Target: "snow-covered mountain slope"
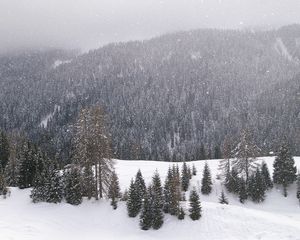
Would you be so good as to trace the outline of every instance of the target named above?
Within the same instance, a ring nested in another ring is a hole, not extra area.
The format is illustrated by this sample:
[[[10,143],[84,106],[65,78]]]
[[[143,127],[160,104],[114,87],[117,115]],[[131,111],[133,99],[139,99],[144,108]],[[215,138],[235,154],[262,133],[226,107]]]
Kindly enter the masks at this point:
[[[256,204],[248,201],[243,205],[239,203],[235,196],[228,194],[229,204],[225,206],[218,203],[218,199],[221,189],[220,181],[216,179],[218,164],[218,160],[209,160],[209,164],[213,177],[213,192],[208,196],[201,196],[203,214],[201,220],[193,222],[187,217],[182,222],[173,217],[166,214],[164,226],[160,230],[141,231],[138,225],[139,219],[128,218],[125,203],[119,203],[119,208],[114,211],[106,200],[98,201],[84,201],[80,206],[73,206],[65,203],[57,204],[39,203],[34,205],[29,198],[30,189],[20,190],[12,188],[10,198],[0,200],[0,209],[1,213],[0,224],[0,240],[14,239],[31,240],[101,239],[110,240],[119,239],[134,240],[143,239],[147,240],[156,239],[194,239],[226,240],[251,239],[270,239],[275,240],[300,239],[300,207],[295,195],[295,186],[290,186],[289,195],[286,199],[281,195],[281,190],[275,187],[272,191],[268,192],[266,200],[263,204]],[[147,183],[149,183],[156,168],[164,179],[170,163],[150,161],[130,161],[116,160],[116,169],[119,175],[122,190],[128,187],[131,178],[135,175],[136,171],[140,168]],[[198,174],[192,178],[192,185],[198,188],[200,184],[204,161],[193,162],[198,170]],[[272,170],[273,157],[263,158]],[[300,167],[300,157],[295,157],[296,164]],[[188,207],[187,203],[183,203],[184,208]]]

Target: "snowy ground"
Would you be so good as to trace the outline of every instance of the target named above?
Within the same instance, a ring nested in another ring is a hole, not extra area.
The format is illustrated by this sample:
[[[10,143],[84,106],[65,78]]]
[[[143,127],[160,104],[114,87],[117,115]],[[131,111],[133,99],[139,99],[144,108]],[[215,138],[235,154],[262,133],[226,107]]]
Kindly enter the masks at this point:
[[[19,240],[63,240],[101,239],[105,240],[124,239],[128,240],[149,239],[170,239],[174,240],[179,239],[207,239],[212,240],[259,239],[286,240],[284,239],[300,240],[300,207],[295,195],[295,186],[291,186],[288,198],[283,197],[279,188],[267,193],[267,199],[262,205],[249,202],[243,205],[232,195],[227,194],[230,204],[225,206],[218,203],[218,199],[221,189],[220,181],[216,180],[218,160],[212,160],[208,162],[212,171],[214,184],[213,191],[210,196],[201,196],[203,215],[199,221],[192,222],[187,216],[184,221],[179,221],[174,217],[167,215],[163,226],[160,230],[141,231],[138,226],[138,218],[133,219],[127,217],[126,207],[124,203],[120,203],[119,207],[116,211],[112,210],[107,201],[86,201],[77,207],[65,203],[57,204],[40,203],[36,204],[31,203],[29,196],[30,190],[19,190],[12,187],[10,198],[0,200],[0,240],[6,240],[12,239]],[[130,180],[140,168],[148,184],[156,168],[162,177],[165,177],[169,164],[165,162],[143,161],[125,161],[117,160],[116,168],[119,175],[121,186],[123,190],[128,187]],[[199,189],[202,170],[204,165],[203,161],[194,162],[199,174],[192,179],[192,185]],[[272,171],[273,157],[264,158]],[[300,156],[295,159],[300,168]]]

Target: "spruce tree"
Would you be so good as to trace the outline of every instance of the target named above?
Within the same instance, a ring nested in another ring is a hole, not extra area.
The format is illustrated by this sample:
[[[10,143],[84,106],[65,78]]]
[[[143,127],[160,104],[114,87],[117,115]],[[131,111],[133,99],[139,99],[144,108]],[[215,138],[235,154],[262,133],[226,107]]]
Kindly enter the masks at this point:
[[[89,198],[87,199],[91,199],[96,194],[95,190],[96,186],[96,182],[93,170],[91,165],[87,164],[86,165],[83,169],[82,180],[82,192],[83,196]]]
[[[258,165],[256,162],[257,161],[256,157],[257,157],[260,151],[260,149],[256,146],[254,142],[253,143],[252,135],[249,130],[246,129],[241,132],[240,140],[235,148],[233,153],[235,158],[233,161],[232,165],[238,173],[241,176],[245,178],[246,183],[247,183],[250,176],[256,169]]]
[[[53,169],[50,174],[50,179],[49,177],[50,182],[48,186],[47,192],[48,192],[46,201],[52,203],[58,203],[62,201],[63,195],[63,190],[61,178],[58,170],[55,170]]]
[[[239,179],[237,171],[234,168],[227,174],[226,179],[225,186],[228,191],[228,192],[233,193],[239,193]]]
[[[299,201],[300,204],[300,172],[297,177],[297,189],[296,196]]]
[[[181,207],[180,206],[179,215],[178,213],[178,218],[179,220],[183,220],[185,217],[185,213],[183,208]]]
[[[297,178],[296,173],[296,168],[294,165],[294,160],[290,152],[289,146],[285,141],[280,148],[278,155],[275,159],[273,166],[274,169],[273,174],[273,180],[275,184],[278,184],[283,186],[283,193],[286,198],[287,195],[287,189],[288,185],[293,183],[296,179]]]
[[[204,168],[202,181],[201,190],[202,194],[203,194],[207,195],[211,193],[212,189],[212,183],[210,170],[208,165],[206,161]]]
[[[273,183],[271,179],[267,164],[263,161],[261,168],[261,173],[262,175],[267,189],[271,189],[273,187]]]
[[[4,170],[9,160],[10,151],[8,138],[4,132],[0,130],[0,168]]]
[[[120,201],[127,201],[128,199],[128,190],[126,189],[125,188],[124,192],[121,197]]]
[[[194,164],[192,166],[192,175],[195,176],[197,175],[197,170]]]
[[[164,199],[164,203],[163,210],[165,213],[169,213],[170,211],[171,202],[172,192],[172,177],[173,179],[172,170],[170,166],[169,167],[168,172],[166,177],[163,191]]]
[[[201,205],[200,201],[199,196],[195,189],[193,189],[190,194],[190,199],[189,197],[190,205],[189,211],[190,213],[189,215],[192,220],[198,220],[201,216]]]
[[[71,169],[64,172],[64,177],[63,175],[64,181],[64,195],[66,202],[71,204],[74,205],[79,205],[82,201],[82,190],[81,185],[82,187],[81,180],[82,182],[81,175],[81,171],[76,167],[71,167]]]
[[[158,229],[162,226],[163,222],[163,218],[164,218],[162,209],[163,207],[163,196],[161,182],[158,172],[156,171],[152,179],[152,204],[153,220],[152,225],[153,229]]]
[[[171,194],[169,211],[171,215],[175,215],[177,216],[179,212],[179,203],[181,198],[181,194],[180,177],[178,165],[176,167],[174,164],[172,171],[172,177],[170,185],[170,194]]]
[[[248,192],[249,196],[251,197],[252,201],[257,202],[261,202],[265,200],[265,192],[266,188],[263,177],[258,167],[254,175],[250,177]]]
[[[117,209],[117,202],[118,200],[121,196],[119,182],[118,177],[115,171],[114,171],[111,177],[110,185],[109,188],[108,192],[108,196],[111,200],[111,206],[114,208],[112,209]]]
[[[139,214],[141,207],[141,199],[138,192],[136,188],[136,186],[133,180],[131,180],[130,186],[128,192],[127,207],[128,216],[131,217],[135,217]]]
[[[141,197],[141,201],[143,197],[147,190],[146,187],[145,182],[140,169],[139,169],[136,175],[135,180],[136,190],[139,194],[139,196]]]
[[[228,204],[229,203],[228,200],[225,195],[224,191],[222,189],[221,194],[219,198],[219,203],[224,204]]]
[[[141,214],[140,217],[140,226],[142,230],[149,230],[152,226],[153,221],[152,204],[152,200],[149,193],[146,192],[144,195],[143,201]]]
[[[239,193],[238,191],[239,196],[239,200],[242,204],[243,203],[247,200],[248,196],[246,183],[244,179],[242,178],[240,178],[239,181]]]
[[[188,168],[186,162],[184,162],[183,165],[181,175],[181,183],[182,191],[186,192],[188,190],[190,178],[188,171]]]
[[[6,195],[8,191],[5,177],[3,170],[1,169],[1,165],[0,168],[0,195],[6,196]]]

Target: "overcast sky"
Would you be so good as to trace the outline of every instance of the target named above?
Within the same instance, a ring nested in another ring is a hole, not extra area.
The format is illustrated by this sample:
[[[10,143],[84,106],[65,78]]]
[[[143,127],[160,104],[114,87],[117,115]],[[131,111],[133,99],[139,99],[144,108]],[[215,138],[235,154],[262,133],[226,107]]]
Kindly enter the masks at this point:
[[[201,28],[236,28],[252,26],[276,26],[292,23],[300,23],[300,0],[0,0],[0,51],[24,48],[58,47],[63,48],[80,48],[85,50],[98,47],[109,42],[123,41],[148,38],[168,32]]]

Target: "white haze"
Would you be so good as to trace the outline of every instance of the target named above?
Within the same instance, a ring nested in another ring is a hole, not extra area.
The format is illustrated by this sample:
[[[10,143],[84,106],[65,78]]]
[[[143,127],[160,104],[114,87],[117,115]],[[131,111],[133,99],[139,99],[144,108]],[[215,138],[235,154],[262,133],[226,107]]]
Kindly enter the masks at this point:
[[[300,0],[0,0],[0,52],[26,48],[80,48],[85,50],[98,47],[109,42],[124,41],[149,38],[168,32],[201,28],[221,28],[274,27],[294,23],[300,23]]]

